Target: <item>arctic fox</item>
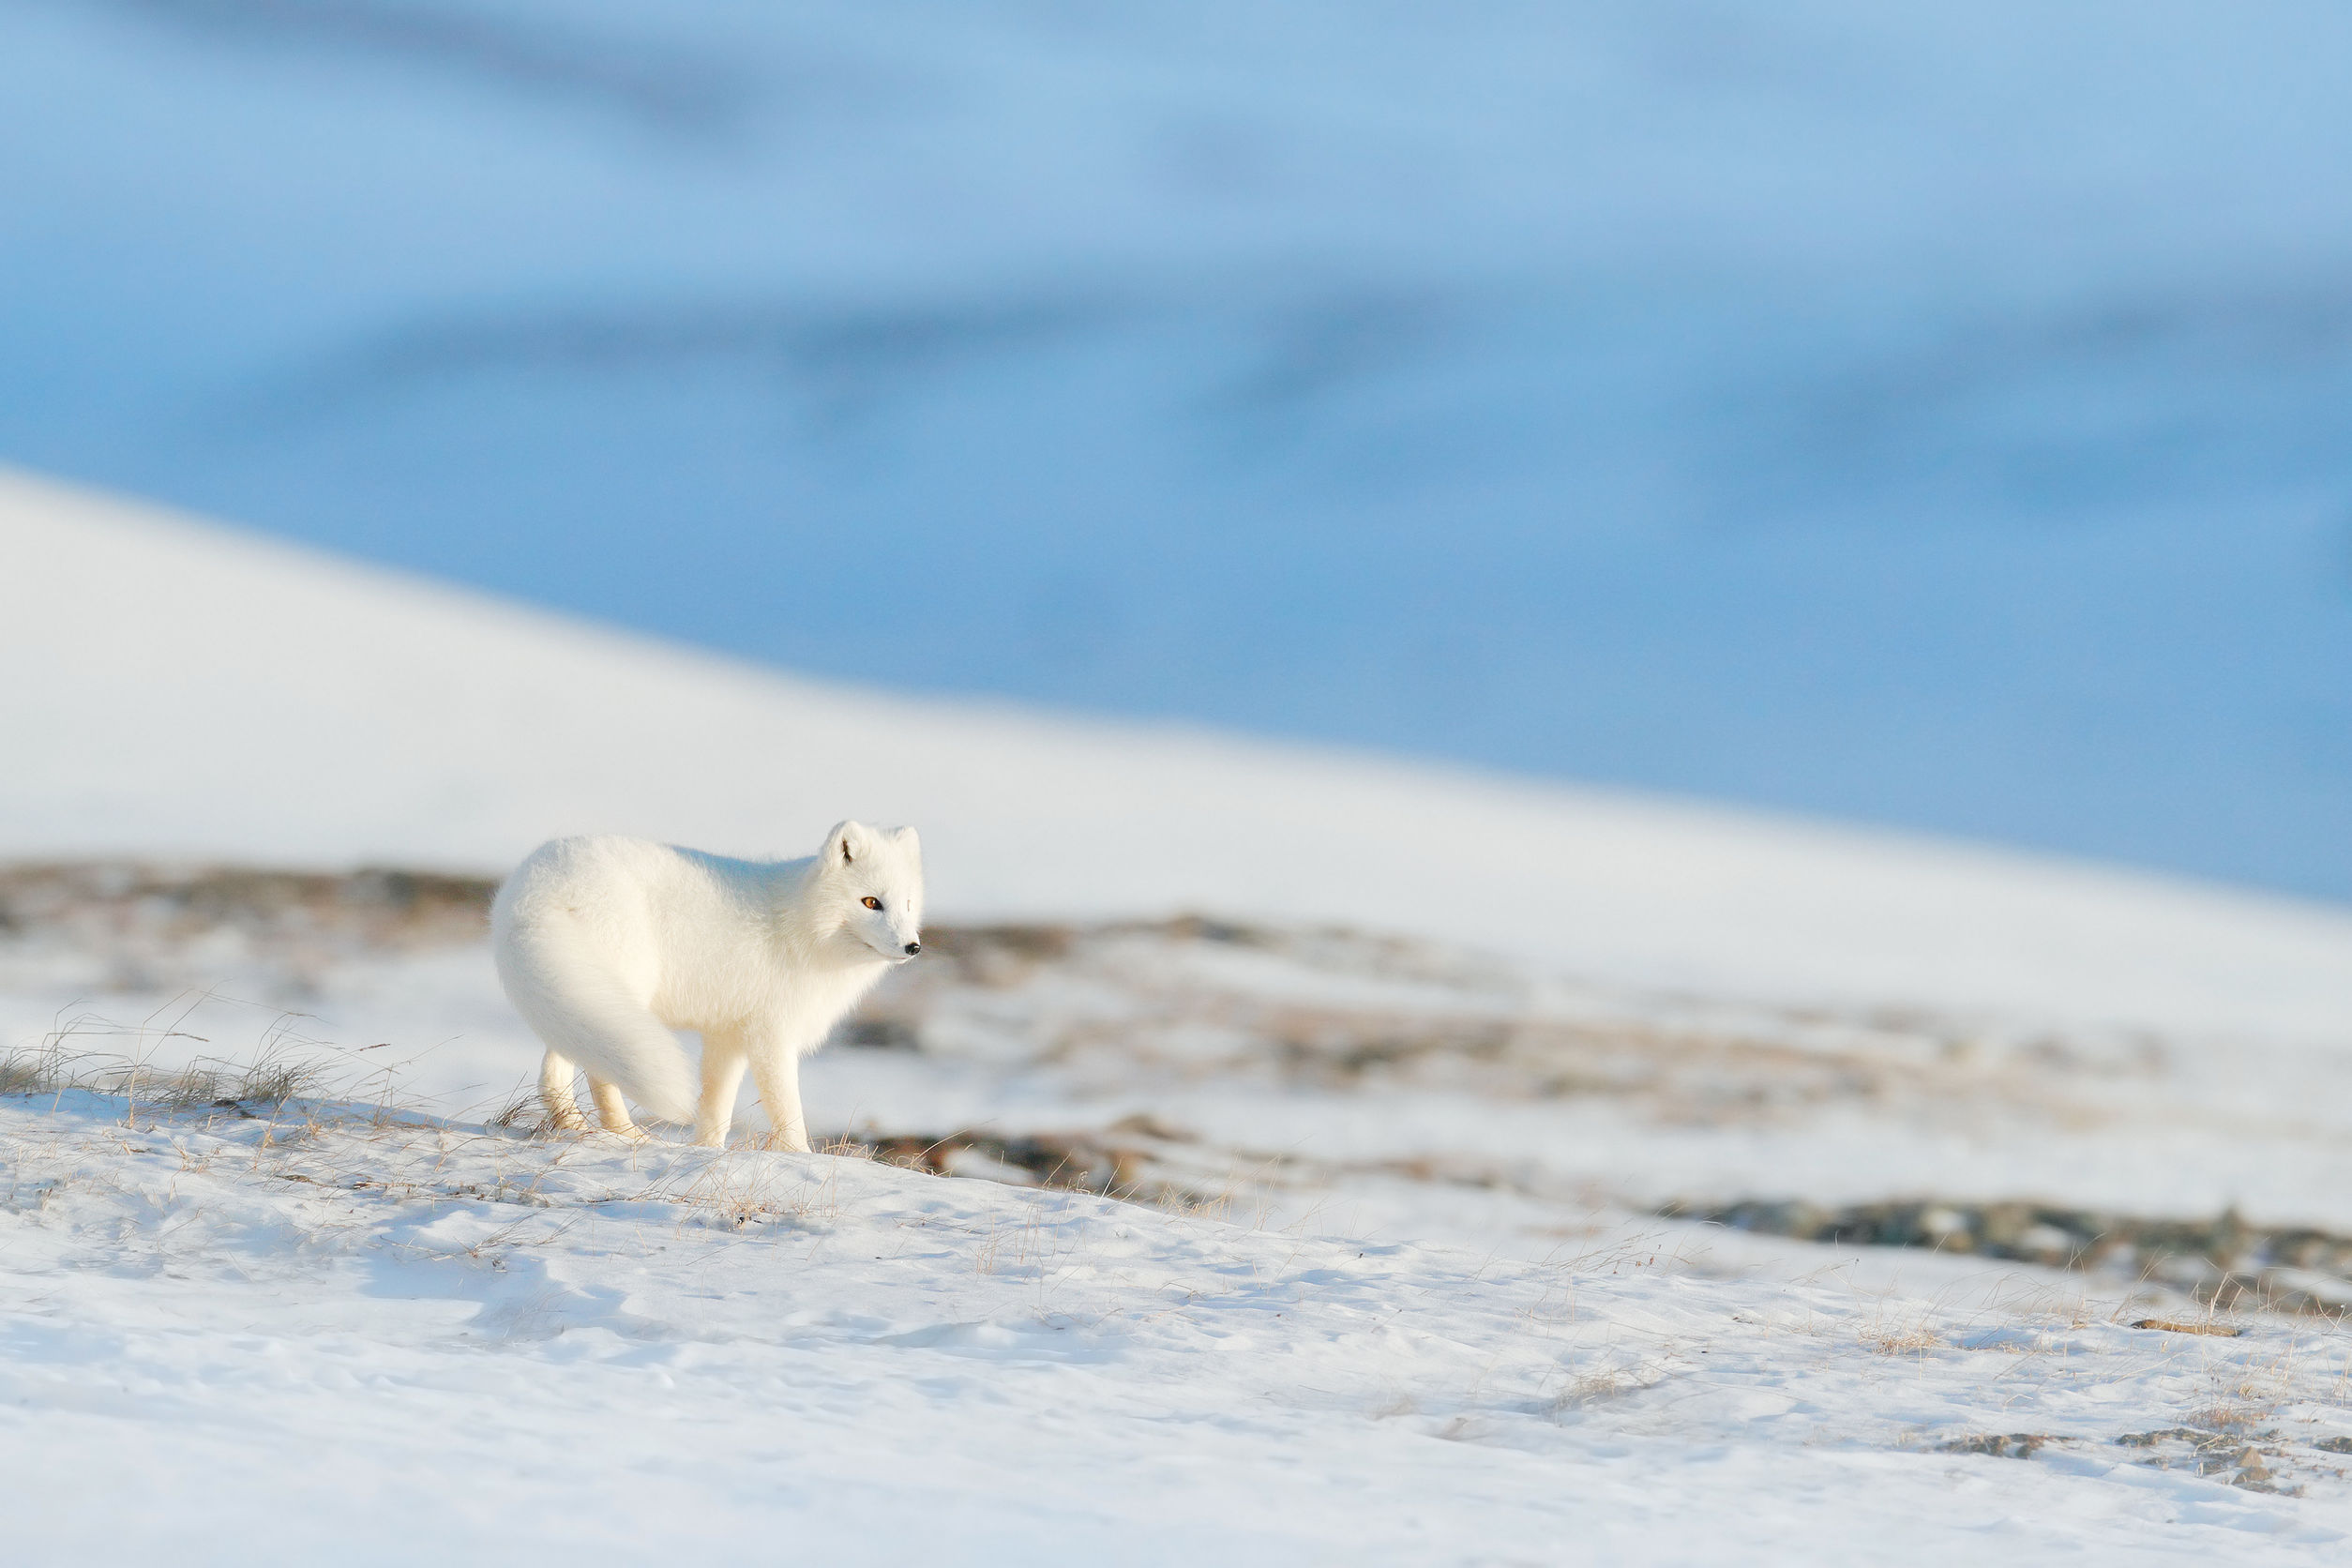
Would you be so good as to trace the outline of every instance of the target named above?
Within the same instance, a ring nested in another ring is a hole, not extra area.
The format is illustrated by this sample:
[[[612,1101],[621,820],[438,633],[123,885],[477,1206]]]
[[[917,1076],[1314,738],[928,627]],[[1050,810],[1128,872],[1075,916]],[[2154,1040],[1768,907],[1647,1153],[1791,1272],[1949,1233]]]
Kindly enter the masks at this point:
[[[919,839],[911,826],[887,831],[847,821],[834,827],[813,858],[753,863],[615,836],[552,840],[533,852],[503,885],[492,909],[493,949],[503,986],[516,1007],[547,1046],[538,1089],[551,1125],[571,1129],[583,1124],[572,1093],[574,1063],[585,1069],[603,1127],[637,1138],[623,1095],[659,1120],[692,1121],[697,1144],[723,1144],[745,1068],[750,1066],[776,1135],[792,1150],[808,1150],[797,1063],[886,972],[918,955],[924,896]],[[699,1098],[686,1055],[671,1030],[697,1030],[703,1042]]]

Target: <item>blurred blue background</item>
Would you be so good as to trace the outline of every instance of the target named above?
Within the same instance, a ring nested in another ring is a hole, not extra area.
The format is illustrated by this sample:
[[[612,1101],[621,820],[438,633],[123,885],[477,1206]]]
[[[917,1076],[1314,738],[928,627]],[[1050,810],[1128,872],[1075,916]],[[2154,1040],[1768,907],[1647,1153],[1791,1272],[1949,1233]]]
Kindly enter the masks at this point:
[[[2352,898],[2352,12],[2339,4],[1549,4],[1199,0],[1181,7],[720,0],[0,0],[0,459],[143,492],[321,544],[827,676],[1211,723],[1964,834]]]

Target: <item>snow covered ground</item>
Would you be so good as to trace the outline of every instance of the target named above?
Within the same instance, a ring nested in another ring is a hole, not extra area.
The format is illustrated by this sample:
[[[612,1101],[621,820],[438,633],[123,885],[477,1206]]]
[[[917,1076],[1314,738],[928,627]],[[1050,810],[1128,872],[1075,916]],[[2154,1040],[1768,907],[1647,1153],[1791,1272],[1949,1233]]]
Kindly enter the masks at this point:
[[[12,476],[0,486],[0,1042],[15,1091],[0,1096],[0,1423],[15,1488],[11,1556],[26,1560],[641,1558],[669,1543],[1004,1561],[1053,1547],[1157,1560],[1468,1562],[2151,1559],[2331,1561],[2352,1528],[2352,1347],[2323,1305],[2352,1293],[2352,918],[2329,908],[1964,848],[1170,731],[1111,728],[793,681]],[[743,851],[796,850],[846,812],[922,824],[936,882],[934,941],[808,1068],[812,1125],[853,1145],[812,1157],[734,1150],[538,1138],[507,1109],[537,1050],[498,994],[481,941],[485,877],[547,833],[613,827]],[[1937,1247],[1813,1241],[1660,1215],[1857,1211],[1903,1201]],[[282,1104],[238,1079],[269,1062],[323,1064],[309,1097]],[[149,1064],[121,1093],[55,1087],[106,1055]],[[168,1075],[200,1059],[231,1063],[194,1093]]]
[[[1935,1251],[1810,1244],[1657,1217],[1660,1205],[1928,1198],[1957,1211],[2018,1198],[2148,1217],[2207,1217],[2234,1201],[2250,1224],[2352,1230],[2343,1058],[2288,1051],[2215,1062],[2162,1034],[2055,1028],[2022,1036],[1936,1013],[1808,1013],[1558,981],[1421,942],[1199,922],[946,928],[808,1067],[813,1126],[855,1141],[809,1157],[759,1152],[755,1115],[729,1152],[534,1137],[514,1106],[536,1048],[500,999],[463,884],[132,871],[14,873],[0,956],[0,1031],[15,1043],[151,1063],[128,1095],[49,1090],[0,1098],[8,1362],[0,1410],[31,1500],[15,1536],[38,1561],[126,1560],[266,1515],[278,1551],[300,1560],[364,1519],[399,1518],[399,1533],[335,1546],[356,1561],[563,1550],[596,1561],[788,1534],[801,1550],[912,1549],[949,1562],[1005,1562],[1048,1544],[1139,1559],[1427,1562],[1879,1560],[1897,1544],[1927,1561],[2067,1560],[2085,1550],[2225,1560],[2329,1561],[2352,1530],[2352,1347],[2332,1317],[2210,1308],[2210,1266],[2130,1252],[2086,1272],[1968,1252],[1966,1231]],[[254,1062],[323,1065],[320,1099],[218,1105]],[[143,1478],[135,1508],[94,1512],[78,1472],[100,1451]],[[2352,1300],[2344,1250],[2333,1274],[2244,1273]],[[230,1063],[189,1096],[168,1069]],[[969,1181],[861,1158],[874,1149]]]
[[[1289,1216],[1345,1204],[1349,1226],[1477,1228],[1477,1245],[1539,1253],[1592,1214],[1787,1199],[1832,1206],[1921,1195],[1959,1202],[2052,1199],[2123,1215],[2208,1216],[2231,1208],[2260,1223],[2352,1230],[2352,1052],[2285,1042],[1914,1007],[1801,1007],[1570,978],[1422,940],[1182,919],[1093,925],[933,926],[926,960],[892,976],[807,1071],[813,1126],[835,1137],[1079,1136],[1131,1151],[1139,1181]],[[0,875],[0,907],[17,934],[0,943],[0,1038],[175,1067],[200,1058],[261,1061],[278,1046],[402,1105],[476,1119],[495,1112],[534,1074],[539,1047],[500,994],[482,938],[488,884],[447,881],[422,894],[378,876],[345,879],[99,868]],[[1496,1206],[1464,1214],[1444,1193],[1465,1187]]]
[[[912,1555],[953,1564],[1093,1553],[1141,1562],[1847,1562],[2024,1560],[2336,1561],[2352,1521],[2346,1342],[2332,1322],[2264,1318],[2236,1339],[2128,1327],[2116,1303],[2075,1289],[2018,1290],[2001,1304],[1693,1271],[1636,1235],[1521,1262],[1437,1242],[1379,1242],[912,1172],[850,1158],[547,1142],[369,1118],[127,1116],[119,1100],[0,1101],[8,1297],[0,1380],[15,1561],[566,1560],[635,1562],[658,1550]]]

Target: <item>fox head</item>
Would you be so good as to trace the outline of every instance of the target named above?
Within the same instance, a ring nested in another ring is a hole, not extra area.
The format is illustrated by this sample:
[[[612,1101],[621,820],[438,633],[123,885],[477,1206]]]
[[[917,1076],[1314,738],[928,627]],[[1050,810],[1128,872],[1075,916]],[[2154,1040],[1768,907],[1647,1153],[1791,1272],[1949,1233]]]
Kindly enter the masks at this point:
[[[815,868],[824,921],[829,924],[837,913],[843,934],[892,962],[903,962],[921,952],[920,933],[924,897],[920,840],[912,826],[882,830],[852,820],[834,826],[819,853]]]

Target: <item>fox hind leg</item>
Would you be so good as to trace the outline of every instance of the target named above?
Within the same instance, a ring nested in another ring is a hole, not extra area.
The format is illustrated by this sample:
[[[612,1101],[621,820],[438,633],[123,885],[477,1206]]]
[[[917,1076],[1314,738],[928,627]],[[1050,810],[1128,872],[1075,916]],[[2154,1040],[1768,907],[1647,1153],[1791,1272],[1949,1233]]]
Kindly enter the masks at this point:
[[[604,1130],[633,1141],[644,1139],[648,1135],[633,1123],[619,1087],[590,1073],[588,1077],[592,1097]]]
[[[544,1054],[539,1076],[538,1090],[548,1127],[561,1131],[576,1131],[583,1127],[584,1123],[574,1096],[575,1069],[571,1062],[550,1049]]]
[[[570,1091],[573,1064],[588,1068],[591,1078],[626,1086],[629,1098],[655,1120],[686,1120],[692,1116],[695,1100],[689,1063],[676,1037],[644,1000],[633,996],[577,955],[554,951],[543,943],[501,950],[499,970],[510,1000],[547,1048],[550,1061],[541,1079],[552,1125],[575,1128],[580,1125]]]

